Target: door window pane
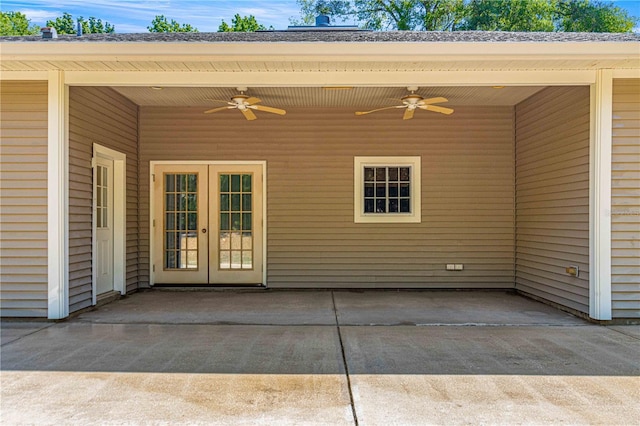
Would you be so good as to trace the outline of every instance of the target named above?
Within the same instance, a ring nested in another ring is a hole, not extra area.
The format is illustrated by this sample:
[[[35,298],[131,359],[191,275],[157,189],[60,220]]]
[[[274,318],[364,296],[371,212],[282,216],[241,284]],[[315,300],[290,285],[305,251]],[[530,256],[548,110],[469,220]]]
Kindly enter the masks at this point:
[[[253,175],[246,173],[230,173],[219,175],[220,222],[218,232],[218,249],[219,254],[218,265],[220,270],[245,270],[253,268],[253,236],[252,232],[253,225],[252,221],[253,195]]]
[[[198,174],[177,174],[169,173],[164,175],[164,221],[163,225],[164,233],[164,268],[168,270],[193,270],[198,268],[198,196],[197,192],[198,182]]]

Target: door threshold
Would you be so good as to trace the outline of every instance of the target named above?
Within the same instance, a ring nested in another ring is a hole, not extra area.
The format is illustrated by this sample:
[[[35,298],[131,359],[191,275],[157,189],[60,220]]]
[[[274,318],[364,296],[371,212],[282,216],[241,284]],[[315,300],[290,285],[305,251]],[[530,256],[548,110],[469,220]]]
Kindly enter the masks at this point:
[[[168,283],[164,284],[153,284],[152,288],[167,290],[223,290],[246,289],[267,289],[267,286],[260,284],[175,284]]]

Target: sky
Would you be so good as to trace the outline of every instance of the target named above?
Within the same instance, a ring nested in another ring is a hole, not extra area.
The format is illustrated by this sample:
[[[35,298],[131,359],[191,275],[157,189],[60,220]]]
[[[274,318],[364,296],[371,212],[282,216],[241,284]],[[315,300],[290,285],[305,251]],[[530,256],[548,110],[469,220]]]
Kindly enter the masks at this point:
[[[32,23],[43,27],[47,20],[62,16],[63,12],[71,13],[75,19],[81,16],[87,18],[93,16],[114,25],[116,33],[148,32],[147,28],[156,15],[164,15],[179,22],[193,25],[201,32],[216,31],[223,20],[230,24],[233,16],[237,13],[243,16],[254,15],[258,22],[268,27],[272,26],[277,30],[285,30],[290,23],[290,18],[299,18],[299,7],[295,0],[27,0],[0,0],[0,11],[18,11],[24,13]],[[632,16],[640,17],[640,0],[618,0],[613,2],[618,6],[628,10]]]

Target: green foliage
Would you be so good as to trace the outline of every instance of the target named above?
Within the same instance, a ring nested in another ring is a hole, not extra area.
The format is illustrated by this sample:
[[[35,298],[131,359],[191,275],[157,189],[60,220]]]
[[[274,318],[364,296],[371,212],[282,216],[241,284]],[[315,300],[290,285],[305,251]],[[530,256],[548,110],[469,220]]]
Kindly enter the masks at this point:
[[[0,12],[0,36],[17,36],[38,34],[40,30],[38,26],[30,24],[30,20],[22,12]]]
[[[115,27],[109,23],[100,19],[93,17],[89,17],[87,21],[82,17],[79,18],[84,34],[101,33],[115,33]],[[62,17],[58,17],[54,20],[48,20],[45,26],[54,27],[58,34],[77,34],[77,24],[70,13],[64,12]]]
[[[189,24],[181,24],[174,20],[169,21],[164,15],[156,15],[152,21],[150,26],[147,27],[148,31],[154,33],[177,33],[198,32],[198,29]]]
[[[597,0],[341,0],[296,0],[301,8],[301,21],[290,20],[296,24],[313,25],[315,17],[321,13],[346,20],[352,18],[363,28],[377,30],[416,30],[439,31],[471,30],[492,31],[541,31],[631,32],[638,21],[624,10],[608,2]]]
[[[300,13],[301,19],[290,18],[291,25],[315,25],[315,18],[319,15],[325,15],[330,17],[332,21],[340,19],[344,20],[355,14],[351,0],[297,0],[297,2],[300,7]]]
[[[600,1],[578,0],[558,0],[558,6],[556,10],[557,26],[560,31],[573,32],[603,32],[624,33],[631,32],[638,21],[638,18],[629,16],[626,10],[624,10],[610,3],[604,3]]]
[[[255,16],[251,15],[242,17],[237,13],[231,20],[231,26],[229,25],[223,20],[221,24],[218,29],[218,32],[253,32],[268,29],[263,25],[258,23]],[[270,29],[274,29],[271,26]]]
[[[461,28],[467,30],[496,31],[554,31],[554,13],[556,6],[555,1],[545,0],[472,0],[466,5],[465,16],[465,21]]]

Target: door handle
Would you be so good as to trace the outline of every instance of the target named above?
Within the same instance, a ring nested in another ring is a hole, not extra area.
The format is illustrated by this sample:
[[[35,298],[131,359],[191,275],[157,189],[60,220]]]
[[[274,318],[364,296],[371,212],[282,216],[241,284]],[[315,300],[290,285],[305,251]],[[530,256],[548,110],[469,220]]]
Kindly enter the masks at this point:
[[[202,230],[202,233],[206,233],[207,231],[206,227],[205,229],[204,227]]]

